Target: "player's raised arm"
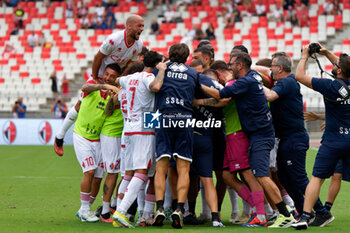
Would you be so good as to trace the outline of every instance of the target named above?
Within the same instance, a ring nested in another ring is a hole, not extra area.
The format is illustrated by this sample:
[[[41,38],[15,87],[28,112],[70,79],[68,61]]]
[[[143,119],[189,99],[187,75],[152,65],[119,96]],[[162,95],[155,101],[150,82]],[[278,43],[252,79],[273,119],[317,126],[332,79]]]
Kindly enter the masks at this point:
[[[296,72],[296,76],[295,77],[297,81],[310,88],[312,88],[312,77],[307,75],[305,70],[306,68],[306,63],[309,57],[308,49],[308,45],[304,46],[303,45],[302,56],[297,66]]]
[[[275,91],[271,90],[268,88],[264,86],[263,87],[264,93],[266,97],[267,101],[269,101],[270,102],[275,100],[279,98],[279,96]]]
[[[92,66],[92,75],[94,80],[97,81],[98,79],[98,72],[101,65],[102,61],[107,55],[103,54],[102,52],[98,51],[98,52],[94,57],[93,63]]]
[[[167,67],[166,63],[160,62],[156,67],[159,71],[157,75],[154,80],[150,83],[149,87],[151,91],[156,92],[158,92],[161,88],[163,84],[164,80],[165,71]]]

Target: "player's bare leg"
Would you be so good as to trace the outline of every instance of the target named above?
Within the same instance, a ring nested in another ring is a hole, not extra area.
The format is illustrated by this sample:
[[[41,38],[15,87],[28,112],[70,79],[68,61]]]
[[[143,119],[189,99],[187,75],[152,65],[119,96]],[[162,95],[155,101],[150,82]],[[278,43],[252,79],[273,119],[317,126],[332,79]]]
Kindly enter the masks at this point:
[[[75,122],[77,118],[79,110],[80,110],[81,101],[79,100],[78,100],[74,107],[70,109],[70,110],[67,114],[60,129],[56,135],[55,138],[54,145],[54,149],[57,155],[62,156],[64,152],[63,147],[63,140],[66,133],[69,129]]]
[[[160,159],[159,159],[156,164],[156,169],[154,181],[155,183],[155,192],[157,208],[157,212],[156,212],[154,220],[152,224],[154,226],[162,226],[165,218],[164,207],[164,196],[166,185],[166,175],[168,170],[169,164],[169,158],[164,158],[164,157]],[[171,179],[169,175],[169,182],[170,180]]]

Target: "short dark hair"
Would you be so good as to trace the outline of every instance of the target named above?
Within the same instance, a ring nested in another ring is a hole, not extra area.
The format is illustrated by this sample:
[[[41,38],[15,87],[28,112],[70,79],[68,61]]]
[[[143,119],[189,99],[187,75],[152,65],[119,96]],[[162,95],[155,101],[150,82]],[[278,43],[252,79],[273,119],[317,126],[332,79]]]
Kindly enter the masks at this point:
[[[212,69],[207,69],[203,71],[202,74],[203,75],[208,75],[206,76],[211,75],[212,75],[216,77],[217,80],[219,76],[216,70]]]
[[[276,65],[281,66],[285,72],[291,72],[292,68],[292,62],[290,57],[287,53],[283,52],[277,52],[272,55],[272,59],[276,59]]]
[[[196,59],[192,60],[192,62],[188,65],[191,67],[195,67],[200,65],[201,66],[204,68],[205,65],[202,60],[198,59]]]
[[[148,51],[149,53],[149,49],[147,47],[143,46],[141,51],[139,55],[144,56]]]
[[[270,68],[272,63],[272,59],[268,58],[263,58],[259,60],[256,62],[256,65],[262,66]]]
[[[129,66],[125,72],[125,75],[129,75],[137,72],[142,72],[144,68],[144,64],[140,62],[135,62],[133,63]]]
[[[252,64],[252,60],[249,54],[242,52],[236,52],[238,53],[233,53],[231,56],[231,60],[234,57],[236,57],[236,61],[234,62],[238,63],[242,63],[245,68],[249,70],[250,70],[250,68]]]
[[[343,73],[345,78],[350,78],[350,56],[345,53],[341,53],[343,54],[340,54],[339,59],[339,66],[341,69]]]
[[[210,69],[219,70],[229,70],[229,69],[225,61],[220,60],[216,60],[210,67]]]
[[[190,51],[187,45],[183,43],[179,43],[172,45],[169,50],[169,57],[170,61],[175,62],[181,63],[185,63],[186,62],[188,57],[190,53]]]
[[[200,52],[204,55],[206,55],[210,57],[211,59],[213,55],[213,54],[208,47],[204,47],[205,46],[201,47],[197,47],[197,49],[193,51],[195,52],[193,53]]]
[[[237,50],[248,54],[249,52],[247,48],[243,45],[237,45],[233,47],[231,51],[231,53],[235,50]]]
[[[120,75],[122,72],[120,66],[116,63],[112,63],[108,65],[107,65],[105,69],[105,71],[108,67],[109,68],[115,71]]]
[[[210,42],[209,40],[201,40],[197,47],[197,48],[204,47],[208,48],[210,50],[212,54],[211,55],[212,61],[215,57],[215,51],[213,46]]]
[[[155,51],[150,51],[146,53],[144,57],[143,64],[147,67],[155,68],[159,62],[161,62],[163,59],[162,55]]]

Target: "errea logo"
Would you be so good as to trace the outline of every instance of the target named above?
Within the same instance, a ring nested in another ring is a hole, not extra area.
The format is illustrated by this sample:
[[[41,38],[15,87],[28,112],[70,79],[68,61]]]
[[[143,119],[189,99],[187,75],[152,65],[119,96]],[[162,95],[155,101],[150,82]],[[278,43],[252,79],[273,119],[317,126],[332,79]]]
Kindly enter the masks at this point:
[[[168,67],[168,68],[173,71],[176,72],[183,72],[189,69],[183,64],[180,64],[174,63],[172,64]]]

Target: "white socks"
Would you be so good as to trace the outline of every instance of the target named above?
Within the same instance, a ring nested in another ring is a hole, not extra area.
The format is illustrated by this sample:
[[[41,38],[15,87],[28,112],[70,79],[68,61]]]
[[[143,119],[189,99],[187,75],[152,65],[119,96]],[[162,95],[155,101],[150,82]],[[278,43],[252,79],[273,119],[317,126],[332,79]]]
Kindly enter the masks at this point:
[[[122,214],[126,214],[129,208],[135,200],[136,199],[139,192],[144,183],[147,181],[148,177],[148,175],[147,174],[139,173],[135,173],[128,186],[123,199],[120,204],[117,208],[118,212]]]
[[[60,129],[56,135],[57,138],[59,139],[63,139],[65,135],[68,130],[75,122],[77,118],[78,114],[79,113],[75,110],[75,106],[73,106],[69,111],[66,116]]]
[[[236,213],[239,214],[238,199],[238,195],[234,189],[229,187],[228,186],[228,191],[230,198],[232,210],[232,213]]]
[[[125,192],[126,188],[127,188],[130,181],[132,177],[127,175],[125,175],[122,180],[121,184],[119,186],[118,192],[117,205],[116,205],[117,207],[121,205],[120,204],[122,200],[120,197],[121,194],[123,194],[124,196]]]
[[[102,215],[110,212],[110,202],[103,202],[102,212],[101,213]]]

